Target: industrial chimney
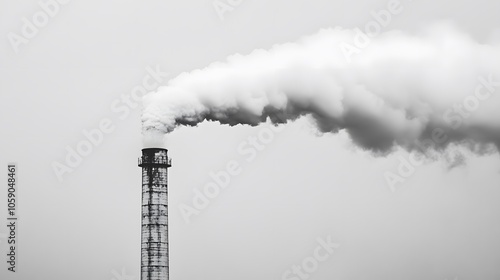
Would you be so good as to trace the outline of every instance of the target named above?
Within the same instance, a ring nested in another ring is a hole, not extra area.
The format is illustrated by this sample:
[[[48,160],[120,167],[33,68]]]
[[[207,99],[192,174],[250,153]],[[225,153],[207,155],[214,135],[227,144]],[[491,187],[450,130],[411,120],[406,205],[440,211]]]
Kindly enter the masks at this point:
[[[139,166],[142,167],[142,221],[141,244],[141,280],[169,280],[169,275],[168,233],[168,211],[167,170],[171,165],[171,161],[168,157],[167,153],[167,149],[155,148],[147,148],[142,150],[142,156],[139,160]]]

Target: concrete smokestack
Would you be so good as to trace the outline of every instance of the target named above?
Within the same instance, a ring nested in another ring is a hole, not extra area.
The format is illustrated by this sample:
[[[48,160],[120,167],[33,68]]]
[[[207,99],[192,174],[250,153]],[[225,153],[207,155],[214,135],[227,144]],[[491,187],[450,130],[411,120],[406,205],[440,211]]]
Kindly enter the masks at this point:
[[[139,166],[142,167],[142,221],[141,244],[141,280],[169,280],[169,275],[168,233],[168,211],[167,170],[171,165],[171,161],[168,157],[166,149],[156,148],[147,148],[142,150],[142,156],[139,160]]]

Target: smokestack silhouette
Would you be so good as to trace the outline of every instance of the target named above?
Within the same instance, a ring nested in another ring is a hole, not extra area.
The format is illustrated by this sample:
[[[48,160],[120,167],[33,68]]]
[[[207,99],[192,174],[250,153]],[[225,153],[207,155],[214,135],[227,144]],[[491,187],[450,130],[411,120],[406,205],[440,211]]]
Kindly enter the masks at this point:
[[[142,209],[141,254],[141,280],[169,280],[169,256],[168,233],[168,181],[167,170],[171,165],[171,161],[168,157],[167,150],[159,148],[147,148],[142,150],[142,156],[139,160],[139,166],[142,167]]]
[[[168,85],[144,97],[145,108],[142,118],[144,135],[169,133],[179,126],[194,126],[206,120],[231,125],[245,124],[254,126],[269,120],[274,123],[292,121],[303,116],[311,117],[321,133],[334,133],[343,130],[347,132],[355,144],[364,149],[383,154],[399,147],[409,150],[441,151],[451,144],[463,145],[476,152],[492,151],[492,144],[500,146],[500,98],[495,95],[500,95],[500,45],[496,43],[480,43],[447,24],[440,24],[416,34],[393,31],[370,37],[358,30],[339,29],[326,29],[296,42],[277,45],[268,50],[256,50],[247,55],[232,55],[224,62],[214,63],[203,69],[181,74],[169,81]],[[437,134],[446,136],[446,141],[425,142]]]

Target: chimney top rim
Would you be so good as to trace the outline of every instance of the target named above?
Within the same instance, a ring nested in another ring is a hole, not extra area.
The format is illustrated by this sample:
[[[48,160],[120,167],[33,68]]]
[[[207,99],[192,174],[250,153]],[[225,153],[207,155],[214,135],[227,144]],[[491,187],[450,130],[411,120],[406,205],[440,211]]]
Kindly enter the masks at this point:
[[[164,148],[143,148],[142,151],[153,151],[151,150],[160,151],[168,151],[168,149]]]

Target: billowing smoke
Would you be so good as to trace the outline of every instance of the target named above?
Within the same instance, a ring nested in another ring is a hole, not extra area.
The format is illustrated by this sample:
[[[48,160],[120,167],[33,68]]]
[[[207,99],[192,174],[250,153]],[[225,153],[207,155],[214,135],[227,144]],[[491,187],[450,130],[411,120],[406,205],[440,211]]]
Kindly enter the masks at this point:
[[[274,123],[284,123],[308,115],[314,122],[320,132],[327,133],[345,130],[357,145],[377,153],[386,152],[397,146],[407,149],[440,150],[451,144],[460,144],[480,153],[489,144],[500,145],[500,86],[500,45],[496,43],[480,43],[448,24],[439,24],[415,34],[393,31],[370,37],[357,30],[327,29],[293,43],[277,45],[268,50],[256,50],[248,55],[238,54],[228,57],[226,62],[214,63],[203,69],[182,74],[169,81],[168,85],[144,97],[145,109],[142,119],[145,137],[154,138],[155,134],[169,133],[179,126],[194,126],[206,120],[215,121],[233,126],[239,124],[257,125],[270,119]]]

